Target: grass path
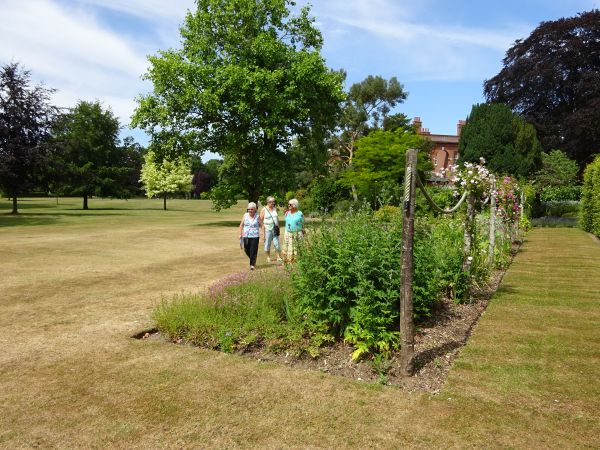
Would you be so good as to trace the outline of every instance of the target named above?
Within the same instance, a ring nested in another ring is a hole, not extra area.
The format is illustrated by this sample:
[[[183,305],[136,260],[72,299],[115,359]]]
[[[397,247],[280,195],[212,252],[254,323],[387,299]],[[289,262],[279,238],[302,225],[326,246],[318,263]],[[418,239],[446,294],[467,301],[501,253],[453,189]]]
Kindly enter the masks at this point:
[[[585,233],[574,229],[535,229],[530,235],[456,364],[444,393],[436,396],[420,395],[317,373],[302,371],[189,347],[134,340],[129,336],[149,326],[151,310],[161,298],[197,289],[227,273],[244,270],[247,262],[237,246],[235,225],[242,213],[242,207],[216,215],[206,202],[171,201],[167,212],[161,211],[162,204],[148,200],[89,202],[94,210],[82,215],[79,199],[63,200],[58,207],[48,200],[22,201],[24,216],[13,219],[0,211],[0,448],[18,448],[397,448],[402,447],[599,448],[600,411],[600,245]]]

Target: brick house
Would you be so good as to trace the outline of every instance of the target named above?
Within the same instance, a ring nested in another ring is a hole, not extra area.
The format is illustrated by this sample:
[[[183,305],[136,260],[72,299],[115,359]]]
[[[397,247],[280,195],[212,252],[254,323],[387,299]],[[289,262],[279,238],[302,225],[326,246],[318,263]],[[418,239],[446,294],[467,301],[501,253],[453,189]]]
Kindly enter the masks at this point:
[[[455,165],[458,159],[458,148],[459,138],[462,128],[465,124],[465,120],[459,120],[457,124],[457,135],[431,134],[428,128],[423,128],[421,118],[416,116],[413,120],[413,124],[416,128],[418,133],[433,142],[434,146],[430,154],[431,161],[433,166],[431,181],[436,182],[436,181],[443,182],[448,178],[448,172],[444,173],[442,169],[448,170],[449,167]]]

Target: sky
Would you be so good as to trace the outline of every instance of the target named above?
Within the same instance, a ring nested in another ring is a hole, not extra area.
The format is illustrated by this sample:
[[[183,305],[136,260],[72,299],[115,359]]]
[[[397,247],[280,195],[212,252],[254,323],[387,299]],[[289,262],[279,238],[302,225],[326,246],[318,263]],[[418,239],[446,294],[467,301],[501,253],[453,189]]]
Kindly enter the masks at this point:
[[[311,13],[324,37],[323,55],[329,67],[347,71],[346,89],[370,75],[380,75],[388,79],[395,75],[408,93],[407,100],[394,110],[411,118],[420,117],[425,127],[435,134],[455,134],[458,120],[466,118],[474,104],[483,102],[483,82],[499,73],[506,52],[517,39],[524,39],[543,21],[551,21],[600,7],[600,0],[491,0],[485,1],[463,0],[311,0]],[[194,9],[194,0],[0,0],[0,65],[17,62],[30,71],[33,81],[57,90],[53,100],[57,106],[72,107],[80,100],[101,102],[105,108],[110,108],[123,124],[122,137],[130,135],[144,146],[149,138],[141,131],[128,128],[137,95],[149,92],[153,86],[142,78],[148,67],[147,57],[163,50],[180,47],[179,28],[187,11]],[[298,5],[308,4],[308,0],[297,0]]]

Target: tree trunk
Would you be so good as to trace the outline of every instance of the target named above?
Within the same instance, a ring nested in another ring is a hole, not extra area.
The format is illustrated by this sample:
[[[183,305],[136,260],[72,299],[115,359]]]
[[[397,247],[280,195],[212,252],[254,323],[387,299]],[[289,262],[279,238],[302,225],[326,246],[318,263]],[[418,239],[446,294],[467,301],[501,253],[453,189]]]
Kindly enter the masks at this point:
[[[259,196],[259,188],[256,186],[250,186],[248,192],[248,201],[256,203],[256,204],[258,208]]]
[[[167,210],[167,193],[165,192],[163,196],[163,210]]]
[[[18,214],[17,196],[15,195],[13,195],[12,198],[12,209],[11,214]]]
[[[84,194],[83,199],[83,210],[88,210],[88,195],[86,194]]]
[[[414,228],[415,194],[417,155],[417,149],[408,149],[406,159],[406,164],[403,211],[402,245],[401,268],[400,316],[401,349],[400,362],[400,369],[403,376],[412,376],[414,372],[414,333],[413,310],[413,256]]]

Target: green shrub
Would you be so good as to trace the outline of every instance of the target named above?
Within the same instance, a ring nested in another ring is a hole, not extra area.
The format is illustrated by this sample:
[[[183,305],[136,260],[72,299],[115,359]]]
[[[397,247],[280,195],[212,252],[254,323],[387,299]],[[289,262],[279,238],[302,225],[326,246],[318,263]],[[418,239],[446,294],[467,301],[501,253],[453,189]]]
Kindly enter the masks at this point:
[[[598,155],[592,163],[588,164],[584,172],[584,182],[582,191],[580,215],[580,225],[584,230],[600,236],[600,155]]]
[[[312,332],[337,338],[342,337],[356,347],[355,358],[367,353],[386,353],[398,345],[401,239],[401,214],[396,214],[391,222],[375,219],[369,209],[362,209],[333,223],[324,223],[307,238],[300,252],[292,279],[295,287],[299,307],[307,320],[307,325]],[[424,220],[417,222],[415,226],[414,261],[414,312],[416,319],[429,316],[433,305],[451,284],[459,289],[462,258],[462,228],[460,222],[455,219],[440,220],[442,225]]]
[[[453,189],[449,187],[437,186],[427,186],[426,189],[429,195],[437,206],[443,209],[454,207],[458,202],[459,199],[455,197]],[[439,213],[432,209],[432,208],[427,200],[420,190],[418,190],[416,200],[416,216],[420,216],[424,214],[428,214],[437,216]]]
[[[347,190],[339,185],[333,177],[318,177],[313,180],[309,187],[309,191],[312,202],[312,206],[313,210],[323,213],[330,212],[333,210],[335,203],[343,197]]]
[[[545,188],[541,191],[540,198],[541,202],[558,201],[579,201],[581,197],[582,187],[578,185],[573,186],[550,186]]]
[[[402,210],[396,206],[386,205],[375,211],[373,216],[375,220],[386,222],[390,222],[400,220],[402,220],[401,213],[402,215]]]
[[[399,257],[401,240],[400,223],[384,224],[373,221],[370,211],[361,210],[333,223],[324,223],[308,237],[299,254],[295,270],[292,277],[296,290],[300,307],[306,316],[310,330],[335,337],[343,337],[364,352],[371,350],[385,351],[395,346],[398,341],[398,333],[393,326],[399,316],[397,303],[400,277]]]
[[[541,205],[542,216],[561,217],[576,217],[578,213],[579,209],[579,201],[550,201],[548,202],[542,202]]]

